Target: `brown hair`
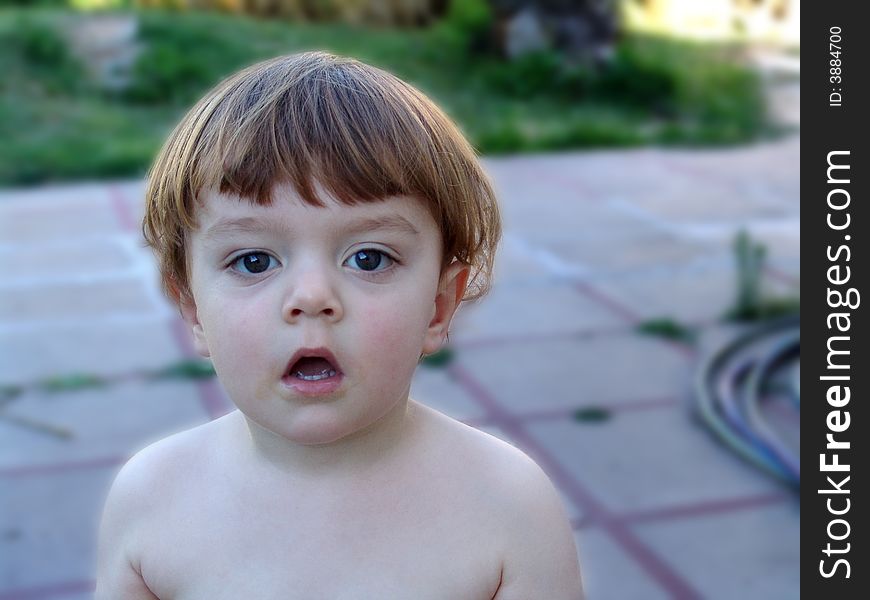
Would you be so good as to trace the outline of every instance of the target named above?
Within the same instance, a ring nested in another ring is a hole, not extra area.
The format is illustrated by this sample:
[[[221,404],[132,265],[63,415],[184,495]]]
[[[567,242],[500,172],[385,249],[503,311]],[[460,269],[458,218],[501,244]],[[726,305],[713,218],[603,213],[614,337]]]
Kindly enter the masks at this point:
[[[414,196],[424,202],[441,230],[445,265],[455,259],[473,267],[465,300],[481,297],[490,287],[494,254],[502,229],[494,192],[470,145],[446,115],[419,91],[389,73],[354,60],[317,51],[275,58],[244,69],[216,86],[189,111],[164,144],[149,173],[143,231],[146,241],[156,252],[165,292],[175,302],[190,294],[185,246],[186,232],[196,228],[195,206],[202,192],[217,191],[236,195],[261,205],[269,205],[274,185],[289,182],[304,202],[323,207],[317,193],[318,186],[342,203],[372,202],[398,195]]]

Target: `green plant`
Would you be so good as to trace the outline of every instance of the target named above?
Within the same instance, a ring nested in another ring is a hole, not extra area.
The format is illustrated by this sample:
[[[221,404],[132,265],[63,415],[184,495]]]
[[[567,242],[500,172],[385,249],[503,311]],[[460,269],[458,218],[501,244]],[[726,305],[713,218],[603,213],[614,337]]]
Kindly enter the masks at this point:
[[[436,37],[440,38],[441,45],[454,45],[473,55],[492,52],[493,48],[491,42],[491,32],[493,17],[491,6],[486,0],[451,0],[446,15],[435,27]]]
[[[627,34],[619,41],[609,68],[598,70],[564,64],[555,54],[532,54],[514,63],[503,61],[472,41],[489,30],[491,16],[486,0],[452,2],[445,20],[428,29],[407,30],[353,26],[345,24],[264,20],[215,12],[142,10],[137,13],[140,52],[127,91],[110,94],[96,90],[68,50],[62,30],[69,19],[83,16],[55,9],[26,10],[11,8],[0,12],[0,154],[0,184],[28,184],[50,180],[143,175],[160,144],[184,111],[214,83],[241,67],[267,57],[310,49],[322,49],[359,58],[393,72],[427,93],[450,114],[480,152],[488,154],[650,144],[715,144],[743,142],[766,132],[756,79],[749,70],[732,62],[728,49]]]
[[[60,95],[84,90],[86,78],[82,67],[69,50],[67,42],[60,32],[60,24],[38,12],[33,14],[17,11],[9,22],[0,22],[0,67],[5,75],[0,80],[0,92],[23,89],[34,95]]]
[[[61,375],[48,378],[40,382],[40,386],[44,391],[52,393],[99,387],[106,385],[106,382],[101,378],[95,375],[80,373],[72,373],[74,374]]]
[[[637,326],[637,330],[641,333],[658,336],[677,341],[691,343],[695,341],[696,337],[696,333],[693,329],[678,322],[670,318],[663,318],[651,319],[641,323]]]
[[[452,349],[446,346],[434,353],[423,357],[421,364],[426,367],[435,368],[443,368],[450,364],[454,360],[455,355]]]
[[[573,414],[574,421],[585,423],[599,423],[607,421],[613,416],[610,410],[606,408],[597,406],[589,406],[575,410]]]
[[[737,266],[737,291],[734,305],[725,315],[726,320],[749,321],[770,318],[799,312],[800,301],[798,297],[765,297],[763,293],[762,277],[767,250],[762,244],[754,242],[745,230],[740,230],[735,238],[733,247]]]
[[[215,376],[215,371],[211,362],[202,360],[183,360],[151,373],[149,377],[153,379],[207,379]]]
[[[228,36],[223,30],[208,26],[214,17],[208,14],[202,19],[190,19],[188,27],[179,27],[172,21],[146,14],[141,20],[139,36],[143,49],[133,66],[131,83],[122,95],[128,101],[152,104],[186,105],[192,103],[210,86],[216,83],[229,72],[259,58],[256,47],[235,36]]]
[[[735,239],[734,250],[737,263],[738,288],[735,306],[735,312],[739,314],[747,314],[755,312],[760,304],[761,296],[761,278],[766,249],[763,245],[753,242],[746,230],[740,230]]]

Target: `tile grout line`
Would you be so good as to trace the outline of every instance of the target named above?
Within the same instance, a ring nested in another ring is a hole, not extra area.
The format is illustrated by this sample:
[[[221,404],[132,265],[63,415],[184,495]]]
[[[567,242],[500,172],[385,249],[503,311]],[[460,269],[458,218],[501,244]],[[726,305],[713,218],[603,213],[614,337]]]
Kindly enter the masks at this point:
[[[201,404],[210,420],[214,420],[226,414],[228,407],[223,395],[214,377],[208,379],[198,380],[197,385]],[[171,332],[176,343],[186,358],[199,358],[192,346],[187,326],[179,317],[175,317],[170,323]]]
[[[591,520],[600,526],[664,589],[670,593],[673,598],[684,599],[700,598],[700,594],[664,561],[661,556],[635,536],[624,523],[607,511],[601,503],[581,484],[565,470],[557,460],[534,439],[516,419],[495,400],[467,371],[454,364],[448,368],[460,383],[479,404],[491,415],[494,422],[545,466],[547,473],[552,476],[562,490],[577,506],[582,508]]]
[[[104,457],[77,461],[15,466],[0,468],[0,477],[10,477],[8,478],[35,476],[51,474],[59,472],[83,469],[93,469],[115,467],[124,464],[128,458],[120,456],[108,456]]]
[[[769,276],[794,288],[799,288],[799,278],[770,265],[765,265],[764,270]]]
[[[0,600],[41,600],[58,596],[59,595],[91,593],[95,591],[95,581],[91,580],[78,580],[54,584],[28,588],[11,589],[4,591],[0,591]]]
[[[680,400],[676,398],[651,398],[647,399],[619,401],[605,404],[581,405],[570,407],[562,407],[517,413],[512,413],[512,418],[521,423],[525,423],[557,419],[570,418],[577,410],[589,407],[602,408],[612,412],[628,412],[663,409],[672,407],[679,404]],[[461,419],[465,424],[475,427],[481,427],[496,423],[491,416],[484,416]]]
[[[213,380],[197,381],[197,388],[201,406],[211,421],[227,413],[227,407],[224,398]],[[119,188],[114,185],[108,185],[107,191],[112,208],[122,229],[128,233],[136,232],[136,223],[127,205],[125,197]],[[198,358],[186,331],[186,326],[179,316],[174,316],[170,322],[170,331],[177,347],[185,358]]]
[[[629,512],[616,516],[621,521],[630,525],[654,522],[658,522],[739,511],[748,510],[773,504],[784,503],[792,497],[783,491],[778,491],[754,496],[732,498],[726,498],[692,504],[668,507],[647,509]]]
[[[120,456],[109,456],[105,457],[76,461],[6,467],[0,467],[0,477],[36,476],[53,472],[77,469],[86,469],[118,466],[126,462],[127,458]],[[664,398],[658,399],[627,401],[618,405],[611,405],[606,408],[622,411],[653,410],[670,407],[677,403],[676,399]],[[516,420],[523,422],[529,422],[563,418],[570,415],[575,409],[556,409],[549,411],[541,411],[533,413],[515,415]],[[489,425],[498,425],[499,420],[486,417],[474,418],[458,419],[465,424],[477,428]],[[221,410],[225,404],[221,403],[217,408]]]
[[[580,329],[572,331],[567,331],[536,333],[523,333],[517,334],[475,338],[451,342],[451,346],[458,350],[471,349],[509,344],[520,344],[541,342],[583,340],[593,338],[635,333],[632,329],[622,326],[616,327]],[[689,327],[698,329],[715,326],[720,322],[714,319],[702,319],[685,324]],[[600,304],[604,304],[615,312],[622,309],[610,305],[611,300],[602,297],[593,299]],[[625,313],[623,320],[635,325],[637,320],[629,320],[629,316]],[[587,295],[587,290],[574,288],[581,294]],[[601,296],[600,292],[595,291],[588,295],[594,294]]]
[[[790,496],[783,492],[772,492],[753,496],[731,498],[667,507],[646,509],[615,514],[613,518],[628,525],[664,522],[672,520],[690,519],[694,517],[725,514],[788,502]],[[572,528],[576,530],[596,528],[595,520],[587,516],[582,516],[571,519]]]
[[[575,289],[581,294],[602,305],[618,315],[631,326],[635,327],[641,323],[639,316],[631,310],[586,282],[582,282],[575,285]],[[678,342],[664,338],[656,338],[687,358],[697,358],[697,351],[693,348]]]

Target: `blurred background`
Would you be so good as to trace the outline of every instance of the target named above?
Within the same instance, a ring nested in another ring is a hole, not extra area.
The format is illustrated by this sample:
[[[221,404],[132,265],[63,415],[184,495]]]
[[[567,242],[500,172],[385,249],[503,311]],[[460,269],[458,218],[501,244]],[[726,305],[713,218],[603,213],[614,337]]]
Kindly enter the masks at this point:
[[[206,363],[196,361],[185,326],[160,293],[155,266],[139,235],[144,175],[159,146],[187,108],[220,79],[246,65],[276,55],[318,48],[352,56],[391,71],[427,93],[453,117],[480,153],[502,201],[506,229],[491,295],[460,310],[447,348],[420,366],[411,396],[522,448],[546,470],[560,491],[576,538],[589,598],[795,598],[799,596],[799,233],[800,83],[799,2],[783,0],[0,0],[0,260],[9,267],[0,284],[0,600],[91,597],[97,521],[109,484],[127,457],[154,440],[223,415],[232,408]]]

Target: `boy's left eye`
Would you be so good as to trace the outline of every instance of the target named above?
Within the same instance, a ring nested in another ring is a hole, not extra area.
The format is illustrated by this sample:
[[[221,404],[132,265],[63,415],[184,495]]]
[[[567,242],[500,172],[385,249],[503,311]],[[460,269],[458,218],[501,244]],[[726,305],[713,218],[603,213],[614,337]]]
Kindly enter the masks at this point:
[[[356,252],[347,259],[346,263],[353,268],[364,271],[370,271],[383,270],[391,266],[393,259],[383,252],[375,249],[364,249]]]

